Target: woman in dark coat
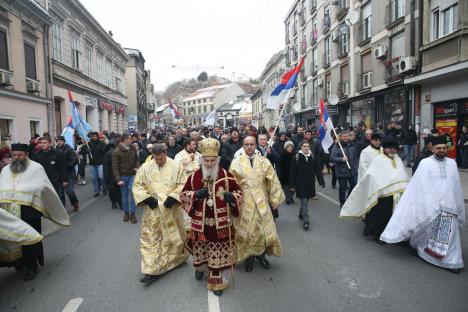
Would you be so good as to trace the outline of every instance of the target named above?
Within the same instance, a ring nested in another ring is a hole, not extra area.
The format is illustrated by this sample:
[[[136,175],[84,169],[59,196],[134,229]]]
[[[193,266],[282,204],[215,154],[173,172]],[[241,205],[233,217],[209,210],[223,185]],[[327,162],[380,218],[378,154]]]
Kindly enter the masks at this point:
[[[296,192],[296,197],[301,200],[299,219],[303,221],[303,226],[304,230],[308,230],[309,226],[309,222],[308,203],[310,199],[317,199],[315,188],[315,179],[317,179],[321,188],[326,187],[321,169],[321,164],[320,159],[317,154],[311,151],[309,141],[302,141],[300,144],[300,149],[296,156],[292,158],[290,169],[289,184],[291,190]]]
[[[105,182],[107,186],[109,197],[112,203],[112,208],[115,209],[117,208],[117,204],[122,210],[122,197],[120,188],[117,184],[112,171],[112,153],[119,143],[121,139],[117,138],[113,138],[106,146],[104,150],[105,154],[104,153],[103,166],[103,173]]]
[[[279,178],[286,196],[286,204],[289,205],[294,202],[293,198],[294,192],[291,191],[289,187],[289,174],[292,160],[295,154],[294,151],[294,144],[291,140],[284,143],[284,147],[281,154],[280,163],[279,169],[280,167],[280,174]]]

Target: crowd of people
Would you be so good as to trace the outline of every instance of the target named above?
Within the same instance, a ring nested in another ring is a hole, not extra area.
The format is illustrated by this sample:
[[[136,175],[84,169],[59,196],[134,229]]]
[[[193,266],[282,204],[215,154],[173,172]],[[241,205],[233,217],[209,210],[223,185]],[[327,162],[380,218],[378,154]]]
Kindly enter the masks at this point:
[[[250,127],[223,129],[219,127],[158,127],[142,133],[121,134],[90,132],[88,138],[75,137],[74,148],[66,144],[63,136],[56,136],[53,147],[51,135],[35,136],[28,145],[18,144],[0,147],[1,176],[0,189],[1,212],[17,216],[18,230],[42,232],[37,220],[44,216],[62,225],[70,224],[64,208],[67,196],[75,212],[80,208],[74,185],[86,185],[86,172],[90,173],[95,197],[108,195],[112,209],[122,209],[122,221],[137,224],[136,207],[144,207],[140,236],[142,263],[143,283],[152,283],[162,274],[178,266],[192,254],[196,280],[208,273],[208,288],[220,296],[230,283],[234,264],[243,262],[247,272],[252,272],[256,261],[265,269],[272,267],[266,255],[282,256],[282,249],[275,223],[282,203],[290,205],[299,200],[298,217],[304,230],[310,230],[309,204],[318,199],[316,187],[325,188],[324,175],[330,174],[333,190],[338,185],[340,217],[361,217],[365,224],[364,235],[373,237],[379,245],[407,240],[421,258],[457,273],[463,265],[458,229],[443,237],[447,227],[456,228],[464,223],[464,205],[460,202],[461,188],[456,165],[453,160],[447,158],[447,139],[435,134],[425,138],[423,151],[414,157],[418,137],[410,124],[403,132],[392,123],[385,129],[380,125],[371,130],[364,125],[351,129],[336,128],[333,134],[333,144],[325,151],[315,130],[299,126],[293,131],[276,132],[272,129]],[[25,280],[35,278],[38,264],[43,264],[43,250],[37,235],[29,235],[30,240],[15,240],[8,248],[0,247],[0,265],[14,266],[19,270],[25,269]],[[24,189],[18,187],[18,177],[28,170],[43,171],[38,177],[48,177],[48,182]],[[414,199],[424,197],[422,186],[433,190],[432,202]],[[416,176],[410,183],[403,160]],[[44,188],[53,194],[44,199]],[[451,194],[446,201],[443,192]],[[6,249],[9,257],[1,257]],[[431,243],[423,245],[428,236]]]

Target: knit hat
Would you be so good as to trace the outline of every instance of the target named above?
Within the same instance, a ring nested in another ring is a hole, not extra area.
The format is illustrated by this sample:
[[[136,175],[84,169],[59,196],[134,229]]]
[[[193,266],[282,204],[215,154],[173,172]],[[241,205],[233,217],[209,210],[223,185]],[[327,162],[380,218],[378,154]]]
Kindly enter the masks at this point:
[[[286,141],[284,144],[284,149],[286,150],[288,146],[292,146],[294,149],[294,143],[291,141]]]

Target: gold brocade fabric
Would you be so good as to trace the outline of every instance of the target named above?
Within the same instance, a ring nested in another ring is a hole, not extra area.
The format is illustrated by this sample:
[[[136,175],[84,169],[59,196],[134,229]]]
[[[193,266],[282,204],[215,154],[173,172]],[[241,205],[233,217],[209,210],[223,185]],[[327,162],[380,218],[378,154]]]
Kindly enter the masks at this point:
[[[188,153],[184,148],[182,151],[177,154],[174,158],[174,161],[178,163],[182,168],[181,176],[180,178],[183,184],[184,183],[185,183],[188,177],[193,173],[200,168],[201,160],[201,154],[197,152],[193,153],[194,154]]]
[[[285,200],[285,196],[275,171],[268,159],[262,156],[255,156],[253,160],[253,168],[248,157],[243,155],[233,161],[230,168],[231,173],[235,176],[239,183],[244,195],[244,202],[240,216],[235,223],[237,251],[237,261],[240,262],[250,256],[259,255],[264,252],[269,255],[282,256],[282,251],[281,244],[277,233],[276,228],[270,207],[277,208]]]
[[[22,258],[22,252],[21,245],[6,244],[6,241],[3,245],[0,240],[0,262],[12,262]],[[11,204],[0,204],[1,207],[7,212],[20,219],[21,217],[21,205],[13,203]]]
[[[142,257],[142,270],[143,274],[160,275],[176,267],[182,263],[188,258],[188,254],[184,248],[184,244],[186,237],[186,232],[184,229],[184,222],[181,205],[175,205],[170,208],[164,207],[164,202],[169,195],[178,200],[180,191],[183,186],[180,181],[180,176],[179,167],[176,162],[171,159],[167,158],[166,163],[163,167],[160,167],[153,161],[143,164],[138,171],[135,177],[133,188],[133,193],[136,205],[144,207],[143,217],[140,236],[140,250]],[[158,200],[159,208],[151,209],[142,203],[143,201],[151,196]]]

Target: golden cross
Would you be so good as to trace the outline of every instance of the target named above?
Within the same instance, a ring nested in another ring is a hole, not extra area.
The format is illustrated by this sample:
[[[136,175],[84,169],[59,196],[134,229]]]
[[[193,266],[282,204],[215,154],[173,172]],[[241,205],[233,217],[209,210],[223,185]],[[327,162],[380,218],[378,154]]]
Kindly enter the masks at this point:
[[[207,176],[209,177],[204,178],[202,181],[205,187],[208,189],[208,190],[210,194],[213,187],[214,182],[215,182],[211,176]]]

